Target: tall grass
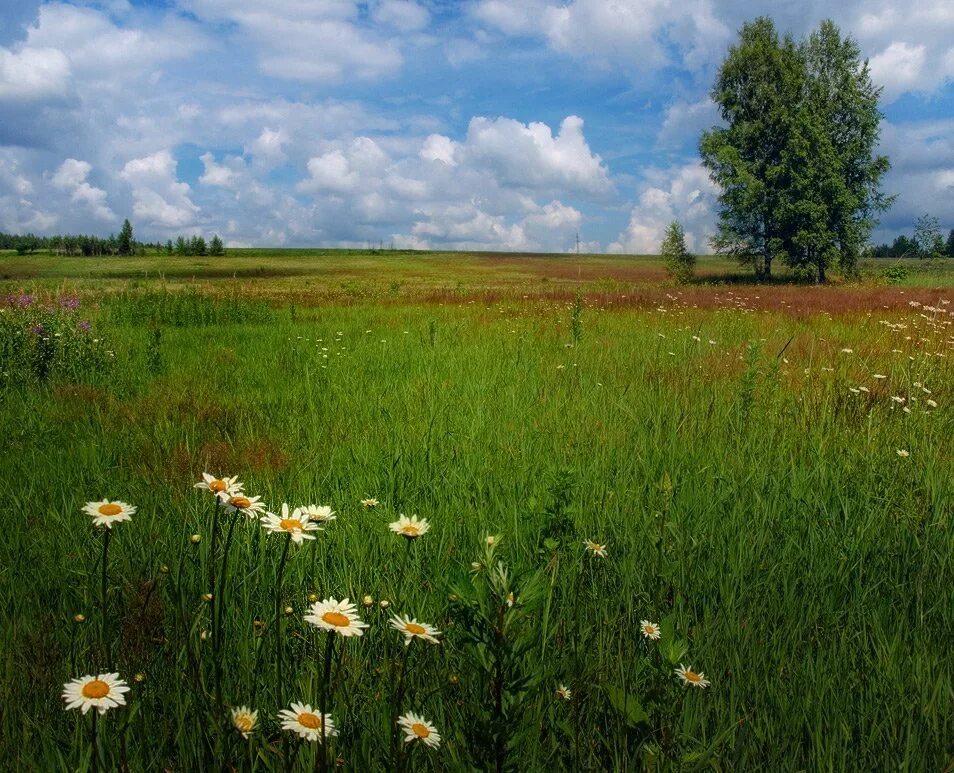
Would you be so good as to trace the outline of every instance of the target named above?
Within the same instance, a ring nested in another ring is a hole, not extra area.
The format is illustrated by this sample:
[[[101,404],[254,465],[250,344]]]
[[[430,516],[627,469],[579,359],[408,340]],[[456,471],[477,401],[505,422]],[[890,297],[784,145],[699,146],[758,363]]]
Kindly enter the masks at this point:
[[[699,311],[672,301],[661,311],[618,310],[586,304],[325,306],[291,318],[234,304],[133,294],[103,301],[98,320],[116,353],[113,368],[39,383],[11,382],[2,391],[0,485],[8,515],[0,544],[3,674],[0,684],[0,756],[6,768],[73,769],[90,765],[88,733],[58,698],[64,681],[103,667],[97,642],[101,540],[79,508],[89,499],[119,498],[139,506],[134,521],[117,526],[108,556],[116,667],[133,685],[128,707],[109,713],[99,730],[105,763],[132,769],[313,769],[321,754],[280,731],[275,715],[292,700],[319,705],[326,641],[302,620],[310,598],[372,599],[360,612],[370,628],[335,649],[332,753],[352,770],[729,768],[734,769],[944,769],[954,734],[950,642],[954,624],[954,540],[951,528],[951,373],[946,311],[894,313],[881,324],[880,315],[794,317],[735,308]],[[285,541],[247,519],[235,523],[221,622],[208,603],[212,518],[210,499],[191,487],[202,471],[238,476],[276,512],[281,504],[330,504],[339,515],[312,544],[290,546],[278,581]],[[439,750],[393,745],[393,706],[399,689],[401,705],[433,720],[445,741]],[[249,742],[234,733],[216,702],[211,630],[221,625],[222,703],[259,709],[261,724]],[[391,612],[415,616],[443,631],[441,646],[410,646],[387,624]],[[386,528],[402,512],[428,518],[431,532],[409,545]],[[703,671],[713,684],[706,690],[682,687],[672,671],[680,661]],[[153,344],[143,323],[162,322],[161,367],[150,367]],[[664,623],[659,643],[640,635],[641,619]],[[585,552],[584,538],[608,543],[605,560]],[[281,629],[282,669],[276,677],[275,637]],[[369,495],[382,501],[374,510],[359,505]],[[488,557],[487,535],[501,536]]]

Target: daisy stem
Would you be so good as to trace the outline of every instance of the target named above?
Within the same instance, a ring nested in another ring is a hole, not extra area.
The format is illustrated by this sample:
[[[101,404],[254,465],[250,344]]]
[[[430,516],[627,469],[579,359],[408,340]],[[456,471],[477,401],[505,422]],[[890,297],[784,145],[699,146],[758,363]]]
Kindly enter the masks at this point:
[[[292,536],[288,534],[280,559],[276,580],[275,601],[275,637],[276,659],[276,688],[278,692],[278,705],[283,704],[282,685],[282,648],[281,627],[282,611],[281,607],[282,595],[282,581]]]
[[[216,602],[213,637],[215,664],[215,680],[216,702],[221,711],[222,705],[222,656],[223,652],[222,639],[224,596],[226,584],[228,560],[233,537],[235,524],[238,519],[232,518],[229,524],[222,562],[222,570],[220,575],[218,592],[213,594],[213,601]]]
[[[323,678],[321,687],[320,702],[321,724],[321,747],[319,759],[319,770],[326,771],[328,766],[326,730],[326,714],[330,697],[329,690],[335,640],[335,633],[328,632],[324,658]]]
[[[92,748],[91,769],[92,773],[97,773],[99,766],[98,722],[98,710],[94,710],[92,713]]]
[[[111,650],[108,644],[108,626],[107,619],[108,615],[107,602],[108,580],[108,552],[111,536],[111,529],[107,528],[104,530],[103,547],[101,589],[101,640],[100,644],[101,648],[106,654],[107,665],[111,671],[112,665]]]

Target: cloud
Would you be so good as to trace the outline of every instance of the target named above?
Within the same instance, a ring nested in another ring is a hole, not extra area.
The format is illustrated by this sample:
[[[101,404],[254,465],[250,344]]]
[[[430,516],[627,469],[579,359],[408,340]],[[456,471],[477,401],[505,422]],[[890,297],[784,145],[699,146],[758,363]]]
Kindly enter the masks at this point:
[[[473,15],[479,21],[506,34],[543,37],[551,49],[576,58],[588,60],[599,66],[624,68],[628,72],[654,71],[677,62],[692,71],[705,65],[730,36],[730,29],[716,14],[710,0],[691,0],[681,3],[673,3],[666,0],[619,0],[613,3],[602,0],[573,0],[569,3],[538,0],[482,0],[474,7]]]
[[[433,161],[442,163],[448,166],[456,166],[457,163],[454,157],[456,152],[457,144],[447,137],[442,135],[432,134],[427,137],[422,146],[419,152],[420,158],[429,161]]]
[[[64,160],[52,177],[51,182],[54,187],[69,193],[71,202],[85,209],[93,217],[104,222],[112,222],[116,220],[116,216],[107,203],[107,194],[105,190],[89,185],[87,178],[93,167],[87,162],[71,158]]]
[[[402,32],[411,32],[423,29],[429,24],[430,16],[428,10],[412,0],[382,0],[374,9],[372,15],[375,22],[392,27]]]
[[[708,238],[715,232],[715,206],[718,190],[701,164],[697,162],[666,170],[652,170],[648,172],[636,206],[632,209],[627,229],[607,248],[608,252],[634,254],[657,254],[667,227],[674,219],[680,221],[686,233],[687,246],[691,251],[706,252],[708,248]]]
[[[0,101],[35,101],[64,96],[69,92],[71,71],[69,60],[62,52],[54,48],[28,46],[16,51],[0,48]]]
[[[276,0],[265,5],[249,3],[244,0],[183,0],[182,7],[206,20],[231,22],[239,41],[254,48],[257,52],[260,72],[277,78],[319,82],[336,82],[345,78],[374,79],[393,77],[404,62],[398,42],[360,24],[361,3],[351,0]],[[425,11],[414,3],[390,1],[379,3],[375,10],[377,21],[407,31],[407,25],[426,24]]]
[[[561,124],[558,134],[554,137],[549,126],[543,123],[533,122],[526,124],[507,118],[490,119],[482,117],[471,118],[465,141],[458,149],[462,162],[488,170],[499,180],[513,186],[532,188],[558,188],[579,193],[604,194],[611,192],[613,187],[606,168],[599,156],[592,153],[583,135],[583,120],[576,116],[568,116]]]
[[[161,231],[185,228],[195,223],[199,208],[190,200],[191,189],[189,185],[176,179],[176,164],[169,150],[162,150],[151,155],[131,160],[125,164],[120,176],[131,186],[133,201],[133,216],[144,224]]]

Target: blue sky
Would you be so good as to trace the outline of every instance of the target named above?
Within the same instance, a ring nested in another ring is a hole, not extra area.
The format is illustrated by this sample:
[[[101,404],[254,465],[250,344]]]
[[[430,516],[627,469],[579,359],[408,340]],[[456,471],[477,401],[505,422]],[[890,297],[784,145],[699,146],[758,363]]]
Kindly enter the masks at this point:
[[[346,246],[382,241],[400,247],[565,251],[574,248],[577,232],[587,251],[654,252],[669,220],[681,219],[695,249],[703,252],[714,225],[715,190],[695,153],[699,133],[718,119],[707,95],[717,68],[743,21],[769,13],[781,29],[801,37],[830,12],[843,31],[855,37],[884,91],[882,149],[894,163],[884,187],[899,198],[874,235],[879,241],[911,229],[915,217],[927,211],[954,228],[954,3],[928,0],[915,4],[877,0],[846,0],[834,11],[821,2],[751,2],[747,0],[289,0],[109,0],[65,3],[0,0],[0,231],[114,233],[128,215],[140,239],[168,239],[181,234],[218,233],[231,245]]]

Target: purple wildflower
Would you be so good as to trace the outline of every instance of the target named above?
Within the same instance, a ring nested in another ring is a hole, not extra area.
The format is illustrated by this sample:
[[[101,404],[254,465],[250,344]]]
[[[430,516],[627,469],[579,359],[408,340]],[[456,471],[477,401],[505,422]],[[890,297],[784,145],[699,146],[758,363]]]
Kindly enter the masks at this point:
[[[79,330],[85,333],[91,331],[91,324],[89,320],[81,320],[78,324]]]

